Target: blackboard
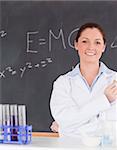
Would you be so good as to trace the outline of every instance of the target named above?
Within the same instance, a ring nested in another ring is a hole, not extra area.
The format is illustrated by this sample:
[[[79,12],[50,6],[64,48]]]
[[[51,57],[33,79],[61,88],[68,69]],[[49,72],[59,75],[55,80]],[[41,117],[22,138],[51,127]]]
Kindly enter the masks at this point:
[[[106,33],[107,41],[107,46],[105,54],[102,57],[102,61],[106,63],[106,65],[112,69],[117,71],[117,15],[117,1],[49,1],[1,1],[0,4],[0,103],[10,103],[25,104],[27,107],[27,112],[28,124],[32,124],[33,128],[33,131],[46,131],[50,132],[50,125],[53,119],[51,115],[49,105],[52,88],[53,81],[61,74],[65,73],[72,69],[79,61],[79,59],[73,45],[73,40],[75,36],[77,31],[82,24],[88,22],[95,22],[100,24],[104,29]]]

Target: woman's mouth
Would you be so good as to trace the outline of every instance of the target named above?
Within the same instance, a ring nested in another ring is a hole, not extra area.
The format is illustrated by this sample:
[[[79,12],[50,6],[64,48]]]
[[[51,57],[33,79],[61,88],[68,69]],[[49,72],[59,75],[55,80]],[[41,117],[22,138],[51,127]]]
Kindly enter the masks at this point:
[[[89,56],[93,56],[96,55],[96,51],[86,51],[85,54]]]

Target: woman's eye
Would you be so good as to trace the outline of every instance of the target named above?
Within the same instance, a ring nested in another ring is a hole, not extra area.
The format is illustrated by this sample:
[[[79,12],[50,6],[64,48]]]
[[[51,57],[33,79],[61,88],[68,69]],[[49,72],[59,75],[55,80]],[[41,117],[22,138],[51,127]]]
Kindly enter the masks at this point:
[[[86,43],[88,41],[83,40],[82,43]]]
[[[97,41],[96,44],[98,45],[99,44],[100,46],[101,42]]]

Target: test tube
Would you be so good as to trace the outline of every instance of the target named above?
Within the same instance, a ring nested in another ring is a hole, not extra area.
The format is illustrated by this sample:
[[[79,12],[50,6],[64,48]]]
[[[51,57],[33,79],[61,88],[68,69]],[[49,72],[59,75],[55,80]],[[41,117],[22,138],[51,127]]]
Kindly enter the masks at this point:
[[[0,141],[3,140],[2,129],[3,131],[2,126],[2,120],[3,122],[2,115],[2,104],[0,104]]]
[[[18,140],[17,136],[17,132],[18,120],[17,106],[17,104],[12,104],[14,105],[10,105],[10,112],[11,118],[10,118],[12,130],[11,131],[11,140],[13,141],[17,141]]]
[[[10,140],[10,115],[9,104],[3,104],[2,107],[2,112],[3,122],[3,126],[6,126],[6,129],[8,129],[3,131],[6,132],[8,132],[4,134],[8,136],[4,137],[8,139],[6,140]],[[4,129],[5,129],[5,128],[4,127]]]
[[[10,124],[10,117],[9,104],[3,104],[2,110],[3,116],[3,125],[5,125],[9,126]]]
[[[19,122],[19,126],[26,126],[26,109],[25,105],[18,105],[18,114]]]
[[[26,109],[25,105],[18,105],[18,113],[19,125],[21,130],[20,134],[21,132],[20,138],[21,136],[21,139],[24,143],[26,140],[26,127],[25,129],[26,125]]]
[[[10,105],[10,109],[11,121],[11,126],[17,126],[18,124],[18,117],[17,108],[17,104],[12,104],[14,105]]]

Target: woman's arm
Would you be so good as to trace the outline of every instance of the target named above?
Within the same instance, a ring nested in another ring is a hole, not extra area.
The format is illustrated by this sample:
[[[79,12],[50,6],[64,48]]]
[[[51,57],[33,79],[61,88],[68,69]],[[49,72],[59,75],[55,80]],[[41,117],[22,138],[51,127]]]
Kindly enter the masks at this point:
[[[68,90],[69,86],[68,80],[65,79],[65,77],[60,76],[54,84],[53,90],[51,98],[50,105],[51,111],[54,118],[59,125],[59,129],[60,128],[67,130],[65,129],[76,126],[78,127],[87,122],[93,117],[100,113],[100,112],[105,110],[109,108],[110,106],[110,104],[107,98],[104,94],[100,95],[99,96],[97,92],[97,97],[96,95],[95,100],[91,100],[80,108],[74,103],[71,97],[70,97],[67,88]]]

